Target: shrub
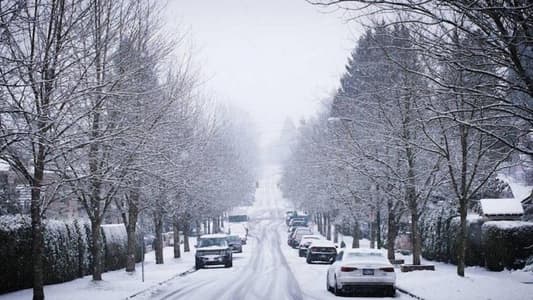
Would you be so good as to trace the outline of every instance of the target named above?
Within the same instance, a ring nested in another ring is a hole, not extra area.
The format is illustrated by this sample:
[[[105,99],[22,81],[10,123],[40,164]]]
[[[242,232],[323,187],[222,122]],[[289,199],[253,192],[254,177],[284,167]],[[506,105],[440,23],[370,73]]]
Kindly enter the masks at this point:
[[[91,227],[89,223],[76,220],[66,222],[54,220],[45,220],[43,233],[44,239],[44,280],[46,285],[68,281],[90,274],[92,267],[92,259],[90,249]],[[0,273],[0,293],[32,287],[32,259],[31,220],[26,216],[0,216],[0,265],[3,269]],[[126,264],[127,236],[125,228],[123,224],[102,225],[102,252],[104,259],[104,271],[123,269]],[[142,243],[138,243],[137,262],[141,260]]]
[[[511,221],[492,221],[484,223],[482,227],[483,245],[485,257],[485,265],[489,270],[496,271],[500,271],[505,268],[510,269],[520,269],[524,267],[528,258],[531,254],[530,246],[533,245],[533,222]]]

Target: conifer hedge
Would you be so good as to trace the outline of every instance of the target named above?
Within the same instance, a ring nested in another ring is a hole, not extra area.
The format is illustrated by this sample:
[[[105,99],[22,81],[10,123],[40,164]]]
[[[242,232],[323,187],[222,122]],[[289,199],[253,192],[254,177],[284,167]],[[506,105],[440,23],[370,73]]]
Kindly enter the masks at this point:
[[[45,249],[44,260],[44,276],[45,284],[52,284],[68,281],[91,274],[92,259],[90,249],[91,225],[87,222],[46,220],[44,224],[44,245]],[[8,292],[32,287],[31,221],[28,217],[17,215],[19,216],[0,216],[0,277],[0,293]],[[127,236],[124,224],[113,224],[111,225],[102,225],[102,239],[104,263],[104,270],[108,271],[124,268],[126,264]],[[142,242],[138,246],[137,260],[140,261]]]

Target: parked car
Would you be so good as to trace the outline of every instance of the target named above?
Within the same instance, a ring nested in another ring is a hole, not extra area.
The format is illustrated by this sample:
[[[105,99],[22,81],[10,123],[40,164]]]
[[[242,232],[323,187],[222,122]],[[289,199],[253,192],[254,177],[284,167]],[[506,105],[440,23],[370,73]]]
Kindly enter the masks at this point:
[[[288,228],[288,232],[290,236],[297,228],[308,228],[307,226],[303,225],[297,225],[293,226],[291,226]]]
[[[336,246],[333,242],[326,240],[313,240],[309,246],[306,252],[306,260],[308,264],[319,261],[323,262],[334,263],[337,253]]]
[[[242,253],[242,243],[241,238],[237,235],[228,235],[227,238],[228,244],[231,249],[233,253]]]
[[[312,235],[313,233],[311,229],[307,227],[299,227],[295,229],[295,230],[289,237],[288,242],[289,246],[294,247],[292,248],[297,248],[303,235]]]
[[[298,226],[308,226],[308,223],[303,219],[293,218],[289,223],[289,227]]]
[[[335,261],[329,268],[327,272],[326,283],[327,289],[336,295],[340,295],[346,292],[355,292],[359,289],[379,289],[383,291],[386,296],[394,297],[395,293],[396,276],[393,265],[389,262],[384,251],[375,249],[366,249],[358,248],[356,249],[348,249],[340,251],[336,257]]]
[[[297,216],[297,212],[295,211],[286,211],[286,216],[285,221],[286,219],[286,224],[289,225],[289,223],[292,218]]]
[[[198,239],[196,247],[195,260],[195,265],[196,269],[200,269],[206,265],[213,265],[222,264],[227,268],[232,267],[232,251],[227,241],[227,234],[211,234],[209,235],[203,235]]]
[[[306,257],[307,255],[307,251],[310,244],[315,240],[321,240],[322,238],[321,236],[317,235],[306,235],[302,236],[298,249],[299,249],[299,257]]]

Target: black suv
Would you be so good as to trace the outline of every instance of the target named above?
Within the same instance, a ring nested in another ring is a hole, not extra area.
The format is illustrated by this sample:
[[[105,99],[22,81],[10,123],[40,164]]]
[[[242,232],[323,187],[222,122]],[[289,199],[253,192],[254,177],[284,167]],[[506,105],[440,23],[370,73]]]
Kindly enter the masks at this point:
[[[232,267],[232,251],[228,244],[227,239],[227,235],[223,234],[213,234],[209,235],[204,235],[199,238],[196,247],[195,261],[195,265],[196,269],[199,269],[206,265],[216,265],[220,264],[227,268]]]

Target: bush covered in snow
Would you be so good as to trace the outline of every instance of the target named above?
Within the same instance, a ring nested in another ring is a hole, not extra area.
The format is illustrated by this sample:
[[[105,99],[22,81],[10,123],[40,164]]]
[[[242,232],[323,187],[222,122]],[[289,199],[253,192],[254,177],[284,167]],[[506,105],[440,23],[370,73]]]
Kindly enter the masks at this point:
[[[45,249],[44,260],[44,279],[46,284],[50,284],[63,282],[87,275],[91,273],[92,259],[90,249],[91,226],[88,222],[46,220],[44,224],[44,245]],[[32,287],[31,220],[25,216],[1,216],[0,221],[0,264],[2,271],[0,275],[0,293]],[[127,237],[125,228],[123,224],[102,225],[102,239],[105,271],[120,269],[125,267],[126,261]],[[142,256],[137,255],[138,262]],[[139,253],[142,244],[139,244]]]
[[[512,269],[520,269],[524,267],[528,258],[531,254],[530,246],[533,245],[533,222],[511,221],[491,221],[483,224],[482,229],[482,233],[484,248],[486,266],[489,270],[500,271],[505,268]]]
[[[441,211],[434,210],[422,220],[421,228],[423,228],[422,233],[422,255],[427,259],[457,264],[457,259],[456,251],[457,247],[457,234],[459,231],[460,219],[450,211],[439,210]],[[467,242],[466,265],[471,266],[484,264],[482,249],[481,232],[481,227],[483,223],[481,217],[468,216],[467,222],[469,237]]]

